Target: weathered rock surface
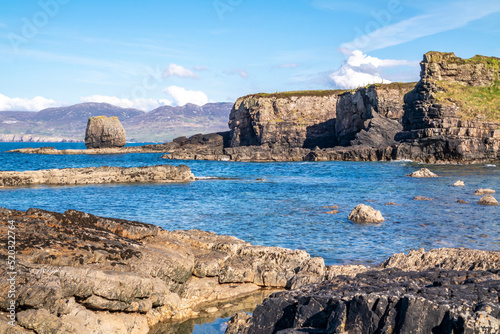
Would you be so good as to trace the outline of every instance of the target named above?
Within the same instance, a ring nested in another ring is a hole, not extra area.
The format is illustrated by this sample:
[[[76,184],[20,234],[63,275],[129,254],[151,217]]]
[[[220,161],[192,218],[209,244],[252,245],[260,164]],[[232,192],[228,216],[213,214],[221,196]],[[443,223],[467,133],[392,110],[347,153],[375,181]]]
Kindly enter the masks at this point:
[[[369,206],[362,204],[358,204],[348,216],[349,220],[359,223],[380,223],[385,221],[380,211],[376,210]]]
[[[93,184],[116,183],[149,183],[153,182],[158,183],[183,182],[194,181],[194,177],[189,167],[182,165],[179,166],[161,165],[156,166],[136,167],[129,168],[119,167],[97,167],[57,169],[30,171],[0,171],[0,187],[15,187],[37,185],[78,185]]]
[[[35,209],[26,212],[0,209],[0,228],[5,231],[10,227],[9,221],[14,221],[17,251],[16,260],[18,329],[47,333],[61,331],[69,333],[147,333],[151,327],[161,321],[184,319],[198,315],[199,308],[208,309],[211,303],[242,296],[264,287],[297,287],[312,281],[316,282],[324,279],[325,267],[322,259],[312,258],[305,252],[279,248],[254,246],[236,238],[197,230],[183,231],[166,231],[154,225],[96,216],[68,209],[64,214]],[[10,286],[5,279],[0,281],[0,311],[5,312],[8,306],[7,292]],[[0,258],[7,260],[7,233],[0,236]],[[7,266],[0,266],[0,277],[7,277]],[[11,327],[0,320],[0,333]]]
[[[405,176],[420,178],[426,178],[439,177],[434,173],[430,171],[430,170],[426,168],[423,168],[415,172],[411,173]]]
[[[499,205],[499,202],[491,195],[484,195],[478,202],[478,204],[482,205],[495,206]]]
[[[117,117],[96,116],[89,118],[87,125],[85,137],[85,144],[87,148],[95,149],[96,148],[105,148],[122,147],[126,145],[126,133],[124,128]]]
[[[461,249],[436,249],[426,253],[422,250],[412,251],[407,255],[398,253],[389,259],[378,269],[360,268],[352,274],[329,275],[327,280],[318,284],[305,286],[295,290],[275,293],[258,306],[250,317],[239,314],[229,322],[227,333],[357,333],[497,333],[500,325],[499,285],[500,281],[500,252],[490,252]]]

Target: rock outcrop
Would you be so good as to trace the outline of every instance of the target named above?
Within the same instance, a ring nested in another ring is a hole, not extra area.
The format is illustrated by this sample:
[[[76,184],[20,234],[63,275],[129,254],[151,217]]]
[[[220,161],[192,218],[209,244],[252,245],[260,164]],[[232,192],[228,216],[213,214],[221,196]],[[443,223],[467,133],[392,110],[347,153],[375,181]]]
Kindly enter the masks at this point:
[[[11,330],[41,333],[61,332],[70,333],[148,333],[150,328],[161,321],[178,320],[197,316],[200,310],[212,309],[209,304],[237,298],[265,287],[274,288],[299,287],[306,283],[323,281],[326,270],[322,259],[310,257],[306,252],[272,247],[254,246],[236,238],[197,230],[183,231],[167,231],[153,225],[117,219],[99,217],[69,209],[64,214],[35,209],[24,212],[0,208],[0,228],[6,230],[14,225],[16,236],[16,293],[17,326],[13,328],[7,324],[3,313],[0,319],[0,332]],[[0,282],[0,312],[7,312],[11,301],[7,298],[10,284],[3,278]],[[8,235],[3,233],[0,237],[0,257],[5,260],[8,255]],[[0,265],[0,277],[8,277],[8,267]]]
[[[396,157],[431,163],[442,162],[486,162],[500,160],[500,110],[498,104],[498,83],[500,71],[499,58],[478,56],[468,59],[457,58],[453,53],[430,52],[425,54],[421,66],[421,79],[413,91],[405,96],[405,111],[403,119],[404,131],[397,135],[396,139],[403,142],[398,146]],[[477,95],[484,96],[477,99]]]
[[[56,169],[29,171],[0,171],[0,188],[5,187],[16,187],[36,185],[69,185],[73,186],[78,185],[113,183],[160,183],[183,182],[194,181],[194,177],[189,167],[182,165],[178,166],[164,165],[156,165],[158,166],[135,167],[128,168],[118,167],[97,167]]]
[[[385,221],[380,211],[376,210],[369,206],[362,204],[358,204],[348,216],[349,220],[359,223],[380,223]]]
[[[431,178],[438,177],[437,174],[434,173],[429,170],[430,169],[425,168],[421,168],[420,170],[414,172],[407,175],[406,176],[418,178]]]
[[[426,253],[422,250],[413,251],[408,254],[396,254],[385,262],[381,267],[372,269],[359,268],[350,274],[330,275],[327,280],[318,284],[305,286],[295,290],[273,294],[255,309],[252,316],[238,315],[229,321],[227,333],[370,333],[498,333],[500,322],[499,286],[500,282],[500,252],[488,252],[463,249],[437,249]]]
[[[496,191],[492,189],[487,188],[485,189],[477,189],[474,194],[474,195],[479,196],[481,196],[489,194],[494,194]]]
[[[482,205],[493,206],[498,206],[499,204],[499,202],[491,195],[484,195],[478,202],[478,204]]]
[[[89,118],[87,125],[85,137],[85,144],[88,149],[122,147],[126,145],[126,133],[118,118],[116,117],[97,116]]]

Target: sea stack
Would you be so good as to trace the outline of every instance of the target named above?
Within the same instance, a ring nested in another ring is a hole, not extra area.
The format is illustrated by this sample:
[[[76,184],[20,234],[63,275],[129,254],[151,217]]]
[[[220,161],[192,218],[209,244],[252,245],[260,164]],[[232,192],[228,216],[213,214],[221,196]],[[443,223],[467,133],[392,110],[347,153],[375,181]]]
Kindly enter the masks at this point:
[[[126,143],[126,133],[124,128],[117,117],[96,116],[89,118],[86,130],[85,143],[87,149],[98,148],[104,148],[123,147]]]

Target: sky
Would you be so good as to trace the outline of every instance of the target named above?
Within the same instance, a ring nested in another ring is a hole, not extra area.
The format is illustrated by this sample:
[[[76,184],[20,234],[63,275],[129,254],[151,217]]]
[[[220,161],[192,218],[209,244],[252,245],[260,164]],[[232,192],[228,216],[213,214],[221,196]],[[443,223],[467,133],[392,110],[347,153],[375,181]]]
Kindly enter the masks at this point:
[[[329,0],[158,0],[105,0],[1,0],[0,5],[0,110],[30,111],[85,102],[102,102],[149,111],[163,105],[204,104],[210,102],[234,102],[238,97],[254,93],[299,90],[354,88],[376,82],[419,81],[419,63],[424,53],[431,51],[453,52],[459,57],[468,58],[478,54],[500,57],[500,0],[422,0],[417,2],[406,0],[365,0],[351,1]]]

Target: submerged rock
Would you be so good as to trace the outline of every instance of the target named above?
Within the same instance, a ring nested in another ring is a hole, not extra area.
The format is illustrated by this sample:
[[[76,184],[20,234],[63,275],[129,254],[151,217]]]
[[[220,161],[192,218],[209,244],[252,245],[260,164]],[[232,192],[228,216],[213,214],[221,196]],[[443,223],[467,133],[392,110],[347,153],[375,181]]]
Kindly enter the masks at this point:
[[[478,202],[478,204],[483,205],[491,206],[495,206],[499,205],[499,202],[491,195],[485,195],[485,196],[481,198]]]
[[[422,196],[415,196],[413,199],[417,201],[430,201],[434,199],[428,197]]]
[[[135,167],[130,168],[118,167],[106,167],[72,168],[17,172],[15,171],[0,171],[0,187],[15,187],[46,184],[44,185],[78,185],[93,184],[116,183],[147,183],[154,182],[159,183],[182,182],[194,181],[194,177],[189,167],[182,165],[178,166],[164,165],[159,165],[155,166]]]
[[[97,148],[103,148],[122,147],[126,145],[126,133],[124,128],[117,117],[96,116],[89,118],[85,136],[85,144],[88,149]]]
[[[406,176],[420,178],[426,178],[439,177],[434,173],[430,171],[430,170],[426,168],[423,168],[417,171],[406,175]]]
[[[380,211],[376,210],[369,206],[363,204],[359,204],[359,205],[355,207],[348,217],[349,220],[359,223],[380,223],[385,221]]]

